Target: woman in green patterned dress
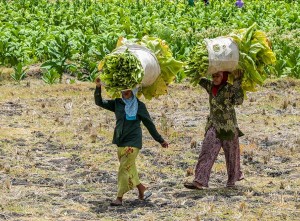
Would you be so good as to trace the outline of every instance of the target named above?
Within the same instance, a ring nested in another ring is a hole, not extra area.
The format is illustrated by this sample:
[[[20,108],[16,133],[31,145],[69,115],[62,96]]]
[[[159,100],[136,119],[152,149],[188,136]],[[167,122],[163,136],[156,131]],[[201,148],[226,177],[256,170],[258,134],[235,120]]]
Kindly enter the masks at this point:
[[[231,187],[235,186],[235,182],[243,179],[243,175],[240,168],[240,157],[239,136],[243,135],[238,126],[234,106],[243,104],[244,96],[241,86],[242,76],[241,72],[235,72],[235,79],[233,85],[229,84],[227,81],[229,72],[219,72],[212,75],[213,80],[211,81],[205,78],[202,78],[199,83],[209,94],[210,111],[205,130],[205,138],[203,142],[201,152],[199,156],[195,171],[195,177],[192,183],[185,183],[184,186],[190,189],[201,189],[208,186],[209,179],[212,167],[217,157],[221,147],[224,149],[228,178],[226,187]]]

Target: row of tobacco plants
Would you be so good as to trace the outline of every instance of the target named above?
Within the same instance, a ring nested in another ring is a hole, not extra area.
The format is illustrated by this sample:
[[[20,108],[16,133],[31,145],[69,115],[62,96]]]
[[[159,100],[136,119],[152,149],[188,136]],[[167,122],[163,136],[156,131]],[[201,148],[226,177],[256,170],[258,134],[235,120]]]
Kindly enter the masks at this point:
[[[14,67],[17,80],[25,77],[25,68],[31,64],[41,63],[44,71],[44,80],[49,83],[54,83],[56,78],[61,79],[64,72],[74,75],[79,80],[93,81],[97,73],[97,64],[116,47],[116,42],[120,36],[140,39],[146,35],[158,37],[165,40],[170,47],[175,58],[182,61],[186,61],[193,47],[205,38],[212,38],[228,34],[233,30],[251,26],[254,22],[258,23],[258,28],[266,32],[271,40],[273,49],[276,54],[277,62],[273,69],[273,75],[277,77],[288,76],[300,78],[300,19],[299,15],[300,7],[300,2],[291,0],[267,0],[263,1],[247,0],[243,8],[236,8],[233,0],[211,0],[209,5],[205,6],[202,1],[197,1],[195,6],[189,6],[186,0],[90,0],[54,0],[17,0],[13,1],[1,0],[0,5],[0,66],[9,67]],[[184,73],[178,73],[177,80],[184,78]]]

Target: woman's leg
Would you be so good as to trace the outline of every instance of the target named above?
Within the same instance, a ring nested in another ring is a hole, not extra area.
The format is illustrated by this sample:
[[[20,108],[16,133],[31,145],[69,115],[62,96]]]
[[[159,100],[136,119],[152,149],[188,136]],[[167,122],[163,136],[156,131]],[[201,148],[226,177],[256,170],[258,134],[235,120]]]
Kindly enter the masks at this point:
[[[241,171],[240,162],[240,151],[238,134],[237,131],[233,140],[224,141],[222,142],[222,146],[224,151],[226,163],[228,177],[227,186],[234,186],[236,181],[240,180],[241,179],[243,175]]]
[[[136,166],[135,161],[137,156],[139,152],[139,148],[129,147],[119,147],[118,150],[118,157],[120,164],[118,172],[118,189],[117,200],[115,201],[122,202],[122,198],[125,193],[134,188],[140,183]]]
[[[210,128],[206,133],[205,138],[202,145],[202,149],[198,159],[198,162],[196,166],[195,173],[195,177],[194,182],[196,182],[200,184],[205,187],[208,187],[208,183],[212,167],[217,157],[221,147],[221,142],[216,136],[216,131],[214,128]]]

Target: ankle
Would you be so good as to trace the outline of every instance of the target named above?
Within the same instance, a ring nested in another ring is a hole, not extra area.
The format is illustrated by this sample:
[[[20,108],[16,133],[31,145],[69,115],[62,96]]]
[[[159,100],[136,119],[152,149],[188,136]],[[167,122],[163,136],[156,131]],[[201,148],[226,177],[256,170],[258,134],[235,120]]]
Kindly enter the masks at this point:
[[[145,192],[146,188],[147,189],[144,185],[140,183],[141,184],[139,184],[136,186],[140,194],[141,193]]]

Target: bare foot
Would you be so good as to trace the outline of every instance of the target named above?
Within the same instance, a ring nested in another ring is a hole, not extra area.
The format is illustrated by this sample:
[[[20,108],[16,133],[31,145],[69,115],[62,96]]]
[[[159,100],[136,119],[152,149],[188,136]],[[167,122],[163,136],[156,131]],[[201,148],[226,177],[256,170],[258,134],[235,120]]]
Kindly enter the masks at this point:
[[[114,201],[109,204],[112,206],[122,206],[122,198],[120,197],[116,197],[118,198]]]
[[[137,186],[139,193],[139,199],[143,200],[144,198],[144,194],[147,188],[142,184],[141,183],[137,185]]]
[[[203,185],[195,181],[193,181],[193,185],[197,188],[195,189],[203,189]]]
[[[199,183],[195,181],[191,182],[193,183],[188,182],[184,183],[184,186],[189,189],[199,189],[199,190],[203,189],[203,186]]]
[[[242,173],[239,178],[238,181],[244,180],[244,174]]]

